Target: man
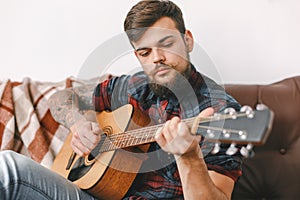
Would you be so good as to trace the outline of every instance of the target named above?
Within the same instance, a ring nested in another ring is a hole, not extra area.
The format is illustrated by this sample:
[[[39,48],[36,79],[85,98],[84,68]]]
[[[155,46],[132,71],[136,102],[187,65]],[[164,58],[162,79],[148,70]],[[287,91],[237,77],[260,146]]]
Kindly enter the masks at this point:
[[[209,144],[205,142],[201,136],[192,136],[190,127],[182,119],[195,116],[201,111],[200,116],[207,117],[229,106],[239,108],[238,103],[227,94],[222,93],[222,88],[218,86],[212,81],[201,75],[189,61],[189,53],[193,48],[194,42],[192,34],[189,30],[186,30],[180,9],[173,2],[160,0],[150,1],[146,0],[138,3],[131,9],[127,16],[124,24],[125,30],[134,49],[136,56],[142,65],[143,71],[130,76],[115,77],[97,85],[96,89],[90,86],[77,88],[72,91],[64,91],[56,93],[51,100],[52,109],[51,111],[56,120],[63,124],[71,130],[73,134],[71,145],[75,153],[81,156],[88,156],[101,139],[101,131],[97,124],[86,120],[81,114],[81,110],[94,109],[99,112],[105,110],[113,110],[125,104],[130,103],[137,109],[148,115],[155,123],[165,123],[162,129],[158,130],[155,136],[155,142],[151,144],[150,151],[155,152],[149,161],[144,162],[141,172],[124,198],[131,199],[230,199],[234,183],[241,174],[241,159],[239,155],[231,156],[225,154],[225,145],[221,147],[220,152],[215,155],[207,152]],[[10,152],[1,153],[0,187],[1,197],[16,199],[26,194],[32,199],[93,199],[93,197],[58,175],[51,172],[23,157]],[[153,159],[157,165],[152,166]]]

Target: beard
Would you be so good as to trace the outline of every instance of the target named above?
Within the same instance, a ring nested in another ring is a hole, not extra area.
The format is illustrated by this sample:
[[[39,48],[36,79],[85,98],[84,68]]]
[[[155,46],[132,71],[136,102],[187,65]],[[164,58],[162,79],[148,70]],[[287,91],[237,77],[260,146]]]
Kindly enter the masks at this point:
[[[191,72],[191,68],[189,67],[187,67],[186,71],[185,71],[182,73],[177,72],[175,75],[175,77],[171,80],[164,83],[158,83],[158,82],[154,80],[149,82],[149,87],[153,92],[156,95],[162,97],[166,97],[175,96],[174,94],[178,93],[178,91],[181,91],[181,93],[183,92],[186,85],[188,81],[187,80],[190,76]],[[175,70],[174,67],[173,70]]]
[[[150,82],[149,87],[153,93],[157,96],[162,97],[166,97],[173,96],[174,94],[170,88],[171,87],[166,86],[156,83],[151,83]]]

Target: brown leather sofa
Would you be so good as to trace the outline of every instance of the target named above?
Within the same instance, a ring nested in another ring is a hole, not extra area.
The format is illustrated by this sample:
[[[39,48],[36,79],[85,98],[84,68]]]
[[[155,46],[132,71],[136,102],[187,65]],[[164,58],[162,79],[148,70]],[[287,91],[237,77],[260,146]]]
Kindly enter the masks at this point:
[[[259,103],[263,103],[273,110],[275,115],[272,130],[266,142],[263,146],[254,146],[255,156],[251,158],[245,158],[243,166],[243,174],[238,181],[235,186],[232,199],[285,199],[292,200],[300,198],[300,75],[271,84],[263,85],[225,85],[226,91],[234,97],[243,105],[249,105],[253,107]]]

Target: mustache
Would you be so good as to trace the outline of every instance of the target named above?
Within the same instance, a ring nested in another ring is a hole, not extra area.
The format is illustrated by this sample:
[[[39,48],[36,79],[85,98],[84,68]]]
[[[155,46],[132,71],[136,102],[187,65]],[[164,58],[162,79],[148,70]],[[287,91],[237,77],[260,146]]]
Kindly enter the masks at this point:
[[[162,63],[158,63],[157,65],[156,63],[155,69],[164,68],[172,68],[172,66]]]
[[[152,71],[152,75],[154,75],[162,69],[173,69],[175,68],[171,66],[163,63],[158,63],[160,64],[156,64],[154,70]]]

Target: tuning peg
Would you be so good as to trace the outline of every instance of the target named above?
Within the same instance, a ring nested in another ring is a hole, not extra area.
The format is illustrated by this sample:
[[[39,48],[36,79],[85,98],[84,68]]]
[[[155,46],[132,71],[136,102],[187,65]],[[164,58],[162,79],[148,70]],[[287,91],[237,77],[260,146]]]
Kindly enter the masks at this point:
[[[240,130],[242,131],[238,131],[239,138],[242,140],[246,140],[247,138],[247,132],[245,131]]]
[[[257,104],[256,106],[256,110],[259,110],[260,111],[268,109],[268,107],[264,104]]]
[[[241,112],[246,113],[247,117],[249,118],[253,118],[254,116],[254,112],[252,108],[250,106],[246,105],[244,106],[240,109]]]
[[[211,152],[213,154],[217,154],[220,150],[220,143],[218,142],[216,142]]]
[[[231,135],[229,131],[224,129],[222,132],[222,133],[225,139],[226,138],[230,138]]]
[[[243,112],[252,111],[252,108],[249,106],[247,105],[245,105],[241,107],[240,111]]]
[[[217,120],[220,120],[222,116],[222,114],[220,113],[214,113],[213,118]]]
[[[249,144],[245,147],[244,145],[240,150],[241,155],[242,155],[247,158],[252,157],[253,157],[255,153],[254,153],[253,149],[253,145],[251,144]]]
[[[236,114],[236,110],[234,108],[228,107],[230,108],[226,108],[224,111],[224,113],[230,115],[232,119],[236,119],[237,118]]]
[[[216,134],[215,136],[215,132],[209,129],[206,131],[207,133],[205,137],[210,138],[215,138]]]
[[[232,143],[228,149],[227,148],[226,154],[229,155],[234,155],[238,150],[238,148],[237,148],[235,143]]]

